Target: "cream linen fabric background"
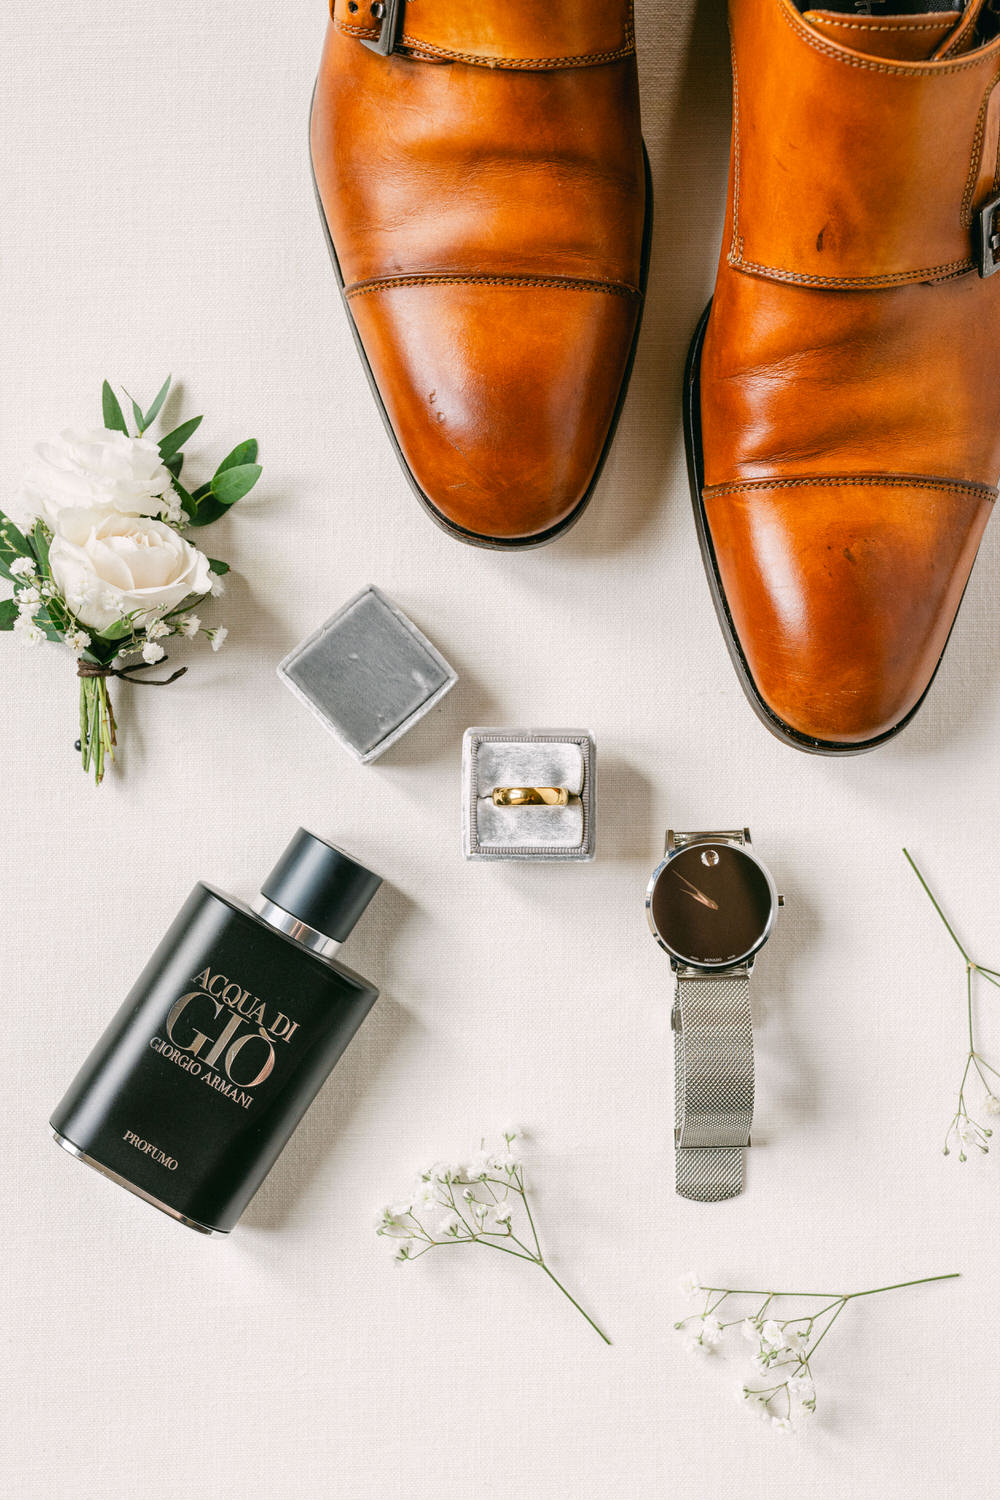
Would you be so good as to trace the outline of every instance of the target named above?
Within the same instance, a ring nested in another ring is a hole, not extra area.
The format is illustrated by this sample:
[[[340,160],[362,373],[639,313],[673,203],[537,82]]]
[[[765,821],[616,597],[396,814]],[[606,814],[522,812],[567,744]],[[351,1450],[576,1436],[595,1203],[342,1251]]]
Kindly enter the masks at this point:
[[[910,842],[973,945],[1000,963],[996,773],[1000,728],[996,532],[989,534],[933,698],[898,743],[862,760],[817,760],[785,749],[759,726],[733,677],[702,574],[685,488],[678,397],[687,339],[712,285],[728,143],[728,61],[721,0],[637,4],[644,116],[656,188],[656,236],[646,325],[618,442],[588,516],[561,545],[512,558],[462,547],[435,529],[409,494],[368,395],[330,269],[309,185],[305,118],[327,10],[323,0],[5,2],[1,24],[4,380],[0,494],[11,495],[37,437],[95,419],[105,374],[148,398],[169,369],[181,380],[184,410],[209,414],[190,456],[214,460],[250,431],[260,438],[266,481],[211,538],[237,575],[214,615],[233,632],[223,653],[185,652],[193,670],[167,693],[121,688],[122,770],[96,793],[74,763],[75,683],[65,654],[0,641],[4,673],[2,1169],[3,1490],[17,1500],[289,1497],[580,1500],[653,1495],[977,1499],[996,1493],[998,1159],[944,1160],[939,1147],[963,1060],[961,967],[899,853]],[[383,986],[382,1001],[231,1239],[196,1238],[72,1161],[48,1140],[49,1112],[197,877],[249,896],[299,822],[343,843],[388,880],[344,955]],[[759,1111],[747,1194],[726,1207],[688,1205],[672,1195],[669,969],[645,927],[643,890],[669,822],[681,828],[749,824],[789,903],[759,970]],[[672,1329],[676,1278],[690,1267],[712,1281],[854,1288],[957,1269],[962,1282],[864,1303],[843,1319],[817,1361],[823,1416],[798,1439],[771,1438],[735,1408],[736,1366],[687,1360]],[[458,667],[462,681],[434,715],[375,767],[356,766],[277,682],[273,666],[289,647],[369,580],[388,590]],[[460,735],[467,724],[587,725],[601,760],[599,859],[591,866],[466,865],[460,856]],[[536,1272],[456,1251],[397,1270],[372,1232],[374,1212],[428,1160],[458,1154],[510,1119],[530,1125],[541,1225],[555,1264],[615,1339],[610,1351]],[[984,1044],[1000,1053],[1000,1015],[983,1015]]]

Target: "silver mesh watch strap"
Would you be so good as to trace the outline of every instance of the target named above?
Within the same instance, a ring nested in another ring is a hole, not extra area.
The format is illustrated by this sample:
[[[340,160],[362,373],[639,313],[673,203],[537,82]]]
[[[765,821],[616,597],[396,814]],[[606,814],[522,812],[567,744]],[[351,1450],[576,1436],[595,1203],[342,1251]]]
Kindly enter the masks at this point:
[[[716,974],[680,971],[678,975],[672,1022],[675,1040],[675,1132],[676,1190],[679,1195],[700,1201],[720,1201],[742,1193],[744,1148],[749,1145],[754,1103],[754,1057],[748,974],[744,971]]]

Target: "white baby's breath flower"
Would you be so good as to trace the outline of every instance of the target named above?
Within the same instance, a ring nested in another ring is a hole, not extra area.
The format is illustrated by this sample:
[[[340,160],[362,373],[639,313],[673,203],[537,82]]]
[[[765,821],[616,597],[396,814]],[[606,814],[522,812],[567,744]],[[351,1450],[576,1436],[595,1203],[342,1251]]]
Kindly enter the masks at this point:
[[[221,576],[212,572],[209,591],[212,597],[219,598],[224,595],[226,588],[225,582]]]
[[[456,1198],[456,1189],[460,1192],[470,1185],[468,1156],[439,1163],[421,1172],[411,1221],[415,1248],[412,1258],[420,1258],[429,1248],[444,1249],[450,1246],[474,1243],[479,1247],[503,1252],[506,1260],[511,1252],[521,1260],[538,1267],[569,1301],[605,1342],[610,1342],[599,1326],[575,1299],[546,1262],[540,1240],[531,1223],[530,1244],[517,1240],[518,1250],[512,1252],[508,1225],[512,1215],[510,1206],[504,1203],[486,1203],[480,1199],[500,1196],[492,1186],[483,1189],[480,1198],[473,1192],[463,1192],[461,1200]],[[528,1186],[521,1178],[507,1189],[516,1208],[518,1199],[523,1202],[527,1218],[533,1221],[534,1215],[528,1204]],[[438,1211],[425,1219],[421,1205],[437,1199]],[[441,1226],[436,1234],[428,1231],[427,1224]],[[486,1219],[491,1212],[492,1222]]]
[[[793,1425],[787,1417],[776,1416],[771,1418],[771,1430],[777,1433],[788,1434],[794,1430]]]
[[[33,614],[41,602],[41,594],[39,588],[34,585],[20,588],[16,591],[14,597],[19,609]]]
[[[792,1354],[803,1355],[808,1348],[808,1336],[801,1330],[786,1331],[785,1338],[785,1346]]]
[[[765,1322],[761,1331],[762,1342],[771,1350],[779,1351],[787,1347],[785,1334],[781,1324],[772,1319]]]
[[[434,1207],[442,1206],[438,1193],[436,1184],[431,1180],[420,1184],[415,1192],[414,1208],[424,1212]]]
[[[700,1321],[700,1337],[705,1344],[711,1347],[718,1345],[723,1339],[723,1328],[721,1323],[716,1317],[706,1316]]]
[[[35,624],[30,615],[22,613],[14,622],[12,629],[20,635],[25,644],[33,646],[39,644],[45,639],[44,632]]]
[[[196,614],[181,616],[176,623],[179,631],[181,635],[187,638],[195,638],[201,629],[201,623],[200,619]]]
[[[996,1115],[1000,1114],[1000,1099],[991,1094],[986,1097],[984,1103],[987,1114]]]
[[[91,645],[91,638],[85,631],[77,629],[68,633],[65,639],[68,646],[75,655],[79,656]]]
[[[760,1339],[760,1328],[757,1322],[754,1318],[746,1317],[740,1325],[740,1330],[744,1339],[754,1344],[758,1344]]]
[[[223,626],[219,626],[206,632],[213,651],[217,652],[222,646],[227,638],[229,633],[227,628]]]
[[[790,1378],[787,1384],[789,1394],[793,1401],[810,1411],[815,1409],[816,1393],[813,1380],[808,1375],[800,1375]]]
[[[148,664],[154,664],[160,661],[164,658],[165,654],[164,648],[156,642],[147,640],[144,644],[142,650],[142,654],[144,661]]]
[[[694,1299],[702,1292],[702,1284],[694,1272],[687,1272],[680,1278],[679,1287],[682,1296],[689,1299]]]
[[[16,578],[32,578],[36,576],[36,566],[34,561],[27,557],[18,557],[9,565],[9,572]]]
[[[147,639],[152,640],[160,639],[169,636],[172,632],[171,627],[161,619],[150,621],[146,628],[146,633]]]
[[[751,1357],[751,1365],[757,1375],[764,1376],[769,1373],[771,1361],[771,1357],[765,1354],[757,1353]]]
[[[770,1421],[770,1414],[767,1409],[767,1398],[765,1394],[743,1385],[741,1397],[745,1410],[758,1421]]]
[[[692,1355],[707,1355],[711,1352],[709,1346],[695,1333],[688,1331],[683,1339],[683,1347],[685,1352]]]

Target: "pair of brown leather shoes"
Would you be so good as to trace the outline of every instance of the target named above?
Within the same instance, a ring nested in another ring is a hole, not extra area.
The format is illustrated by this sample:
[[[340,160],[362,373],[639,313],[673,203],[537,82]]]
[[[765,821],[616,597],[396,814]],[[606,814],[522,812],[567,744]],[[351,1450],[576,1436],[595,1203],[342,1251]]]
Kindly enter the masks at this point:
[[[744,687],[765,724],[791,745],[832,754],[868,749],[895,734],[919,707],[945,647],[993,500],[1000,466],[1000,279],[990,279],[1000,260],[1000,34],[985,0],[944,12],[927,9],[945,0],[863,0],[886,15],[859,14],[852,0],[814,11],[783,0],[732,0],[734,111],[729,211],[714,301],[695,337],[686,390],[687,436],[698,525],[715,601]],[[332,258],[374,392],[414,490],[442,526],[465,540],[508,550],[548,542],[572,525],[591,495],[623,401],[639,327],[647,269],[651,199],[641,135],[631,0],[334,0],[312,116],[312,160]]]

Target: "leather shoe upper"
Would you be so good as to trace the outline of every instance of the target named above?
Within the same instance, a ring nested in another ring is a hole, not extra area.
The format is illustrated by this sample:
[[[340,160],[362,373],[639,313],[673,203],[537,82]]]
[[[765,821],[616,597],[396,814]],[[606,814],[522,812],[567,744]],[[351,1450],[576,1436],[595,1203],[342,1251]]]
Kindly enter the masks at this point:
[[[455,6],[448,0],[406,0],[396,51],[383,57],[362,45],[380,34],[379,6],[335,0],[315,93],[311,137],[314,172],[352,318],[403,459],[423,495],[446,524],[481,540],[532,540],[566,523],[584,498],[601,458],[623,387],[641,307],[645,188],[630,0],[560,1]]]
[[[728,219],[714,300],[702,350],[700,396],[705,481],[703,503],[720,581],[741,652],[764,707],[795,737],[849,750],[893,733],[921,701],[944,649],[995,497],[1000,464],[1000,278],[979,276],[978,219],[1000,180],[1000,40],[979,41],[970,13],[880,18],[798,11],[788,0],[731,0],[735,103]]]

